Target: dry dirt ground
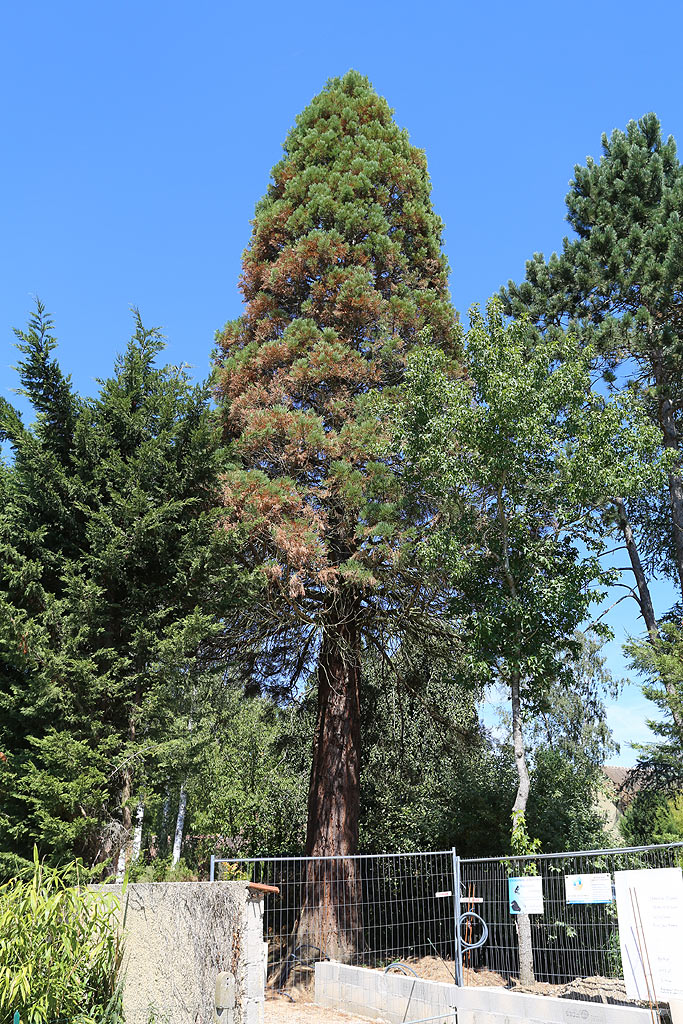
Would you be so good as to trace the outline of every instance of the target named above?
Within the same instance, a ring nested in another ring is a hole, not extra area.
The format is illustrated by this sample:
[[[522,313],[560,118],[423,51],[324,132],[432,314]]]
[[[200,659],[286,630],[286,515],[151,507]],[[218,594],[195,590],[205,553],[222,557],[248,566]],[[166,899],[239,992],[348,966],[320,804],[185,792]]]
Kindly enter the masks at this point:
[[[361,1018],[335,1010],[330,1010],[317,1006],[311,1002],[303,1001],[292,1002],[285,997],[266,998],[265,1009],[265,1024],[319,1024],[353,1024],[353,1022],[368,1024],[369,1018]]]
[[[510,984],[498,973],[484,969],[475,970],[465,967],[465,985],[470,986],[493,986],[510,987],[515,991],[600,1002],[610,1002],[627,1005],[637,1005],[627,998],[623,981],[599,977],[578,979],[564,985],[556,985],[540,982],[526,988],[514,983]],[[362,1018],[339,1011],[324,1009],[313,1004],[314,993],[312,971],[309,976],[299,980],[303,983],[290,989],[293,999],[281,996],[272,996],[266,999],[265,1024],[347,1024],[367,1022],[372,1018]],[[418,977],[436,981],[453,982],[452,966],[435,957],[428,956],[421,958],[406,958],[403,962],[413,970]]]
[[[474,970],[466,966],[464,972],[465,986],[507,987],[514,991],[535,994],[602,1002],[622,1003],[626,1005],[637,1005],[627,998],[624,980],[596,977],[578,978],[563,984],[554,984],[538,981],[527,987],[522,986],[515,980],[510,982],[498,973],[484,968]],[[429,956],[418,959],[406,958],[403,962],[414,970],[418,977],[441,982],[453,982],[453,965],[445,963],[437,957]]]

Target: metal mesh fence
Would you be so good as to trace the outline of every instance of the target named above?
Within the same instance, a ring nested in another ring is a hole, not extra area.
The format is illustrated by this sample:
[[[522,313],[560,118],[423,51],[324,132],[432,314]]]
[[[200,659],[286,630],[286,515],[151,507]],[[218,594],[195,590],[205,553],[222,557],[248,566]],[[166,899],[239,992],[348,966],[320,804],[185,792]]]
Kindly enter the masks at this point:
[[[537,984],[558,987],[557,994],[583,998],[600,998],[610,1002],[625,1001],[616,907],[615,903],[568,904],[565,887],[565,875],[609,874],[612,884],[615,871],[678,866],[683,866],[683,843],[661,846],[502,858],[459,859],[463,911],[474,910],[488,923],[489,939],[481,948],[464,952],[464,984],[516,982],[520,971],[516,919],[510,912],[508,878],[533,873],[542,878],[543,914],[530,914],[534,977]],[[466,938],[466,919],[462,933]]]
[[[269,946],[268,978],[270,986],[307,985],[312,979],[314,962],[321,959],[341,959],[360,966],[387,968],[397,959],[411,964],[432,956],[443,966],[445,980],[454,974],[455,938],[454,886],[454,851],[439,851],[427,853],[372,855],[350,857],[306,858],[212,859],[211,877],[217,880],[242,879],[278,887],[280,895],[266,900],[264,923],[265,938]]]
[[[508,879],[533,874],[541,878],[544,912],[529,915],[533,956],[533,992],[614,1003],[628,1002],[623,981],[616,902],[571,904],[566,897],[565,876],[608,875],[611,895],[615,871],[683,866],[683,843],[658,846],[499,858],[458,858],[454,851],[319,858],[296,857],[211,860],[211,879],[242,879],[278,887],[279,895],[266,900],[264,927],[269,949],[268,982],[272,988],[312,984],[314,962],[326,958],[373,968],[396,969],[422,977],[468,985],[500,985],[521,989],[517,918],[510,910]]]

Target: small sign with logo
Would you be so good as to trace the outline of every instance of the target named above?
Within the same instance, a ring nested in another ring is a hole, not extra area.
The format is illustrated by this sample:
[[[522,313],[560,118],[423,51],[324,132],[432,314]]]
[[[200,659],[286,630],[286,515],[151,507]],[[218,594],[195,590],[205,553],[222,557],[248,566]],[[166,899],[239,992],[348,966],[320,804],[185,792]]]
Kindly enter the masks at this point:
[[[571,875],[565,875],[565,891],[567,904],[607,904],[612,902],[613,898],[611,874],[607,873],[587,873],[589,874]]]
[[[542,880],[541,876],[524,876],[508,879],[509,907],[511,914],[544,914]]]

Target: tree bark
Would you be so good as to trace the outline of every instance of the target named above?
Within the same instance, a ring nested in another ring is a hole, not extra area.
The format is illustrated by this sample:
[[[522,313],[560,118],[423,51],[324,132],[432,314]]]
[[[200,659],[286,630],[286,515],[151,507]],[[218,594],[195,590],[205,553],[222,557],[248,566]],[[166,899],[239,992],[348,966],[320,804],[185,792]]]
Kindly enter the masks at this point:
[[[122,811],[121,834],[116,873],[116,882],[122,882],[129,858],[129,853],[132,831],[132,819],[130,802],[132,790],[132,769],[128,764],[123,770],[123,777],[121,789],[121,803]]]
[[[674,550],[681,594],[683,597],[683,480],[681,476],[679,459],[675,470],[669,474],[669,491],[672,519]],[[664,440],[664,447],[678,452],[680,448],[680,440],[674,417],[674,407],[670,398],[664,398],[659,405],[659,418]]]
[[[513,823],[517,815],[525,816],[530,788],[530,779],[526,755],[521,714],[520,676],[518,671],[513,671],[511,681],[513,745],[515,764],[518,776],[518,786],[513,808]],[[519,913],[516,918],[519,958],[519,976],[521,985],[533,985],[535,981],[533,962],[533,951],[530,916],[525,913]]]
[[[306,853],[311,858],[338,858],[308,861],[298,940],[317,946],[334,959],[349,961],[361,944],[362,928],[357,864],[353,857],[357,853],[360,797],[360,642],[356,603],[348,602],[335,609],[334,621],[326,623],[318,663],[318,704],[309,791]]]
[[[122,817],[121,840],[117,865],[117,881],[121,880],[131,859],[133,835],[131,800],[133,789],[134,774],[133,761],[129,758],[122,771],[121,798]],[[134,747],[136,736],[136,724],[132,712],[128,724],[128,736],[132,751]],[[136,692],[136,706],[139,707],[141,696],[139,688]]]
[[[172,865],[175,866],[178,862],[181,855],[182,843],[187,803],[187,793],[184,784],[181,784],[179,796],[179,802],[174,839],[172,858]]]
[[[640,609],[651,641],[656,640],[660,636],[648,584],[642,564],[640,559],[632,529],[626,512],[624,498],[614,498],[614,504],[616,508],[619,525],[622,532],[636,582],[639,598]]]
[[[640,559],[632,529],[626,513],[623,498],[618,498],[613,500],[617,510],[618,518],[635,578],[639,596],[639,603],[650,641],[654,646],[660,638],[659,629],[655,615],[648,584]],[[671,681],[663,680],[663,684],[667,694],[671,699],[669,705],[674,722],[678,730],[683,731],[683,715],[677,710],[678,698],[675,685]]]
[[[170,783],[167,782],[162,810],[162,821],[161,828],[162,838],[161,847],[167,852],[170,845],[170,835],[168,830],[171,801],[171,790]]]
[[[136,820],[133,837],[131,857],[131,862],[135,863],[139,858],[141,850],[144,813],[144,801],[141,799],[138,804],[136,812]]]
[[[530,777],[527,764],[521,714],[520,677],[519,672],[515,670],[512,674],[511,685],[512,721],[514,759],[518,777],[518,786],[513,808],[513,814],[521,814],[525,816],[530,788]]]
[[[126,862],[125,855],[125,845],[122,845],[119,850],[117,862],[115,881],[119,884],[123,882],[125,875]]]

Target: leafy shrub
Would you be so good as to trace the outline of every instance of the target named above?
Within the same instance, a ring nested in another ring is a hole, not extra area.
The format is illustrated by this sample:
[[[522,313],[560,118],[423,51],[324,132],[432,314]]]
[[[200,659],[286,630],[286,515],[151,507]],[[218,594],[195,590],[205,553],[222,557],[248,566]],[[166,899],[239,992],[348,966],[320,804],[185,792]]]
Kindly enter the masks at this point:
[[[242,880],[251,881],[250,872],[241,868],[237,863],[228,863],[222,862],[217,865],[217,876],[219,881],[235,881]]]
[[[663,807],[659,809],[656,815],[656,827],[654,838],[657,843],[671,843],[680,842],[683,838],[683,793],[679,792],[669,797]]]
[[[36,852],[32,877],[28,879],[15,878],[0,887],[0,1019],[9,1020],[18,1009],[23,1024],[48,1024],[60,1020],[75,1024],[101,1024],[120,1020],[120,991],[116,983],[122,952],[118,922],[119,901],[116,897],[69,884],[74,866],[56,870],[40,864]]]
[[[199,876],[182,858],[173,866],[170,856],[163,858],[158,858],[148,863],[138,862],[130,867],[128,875],[129,881],[140,882],[170,882],[199,881]]]

